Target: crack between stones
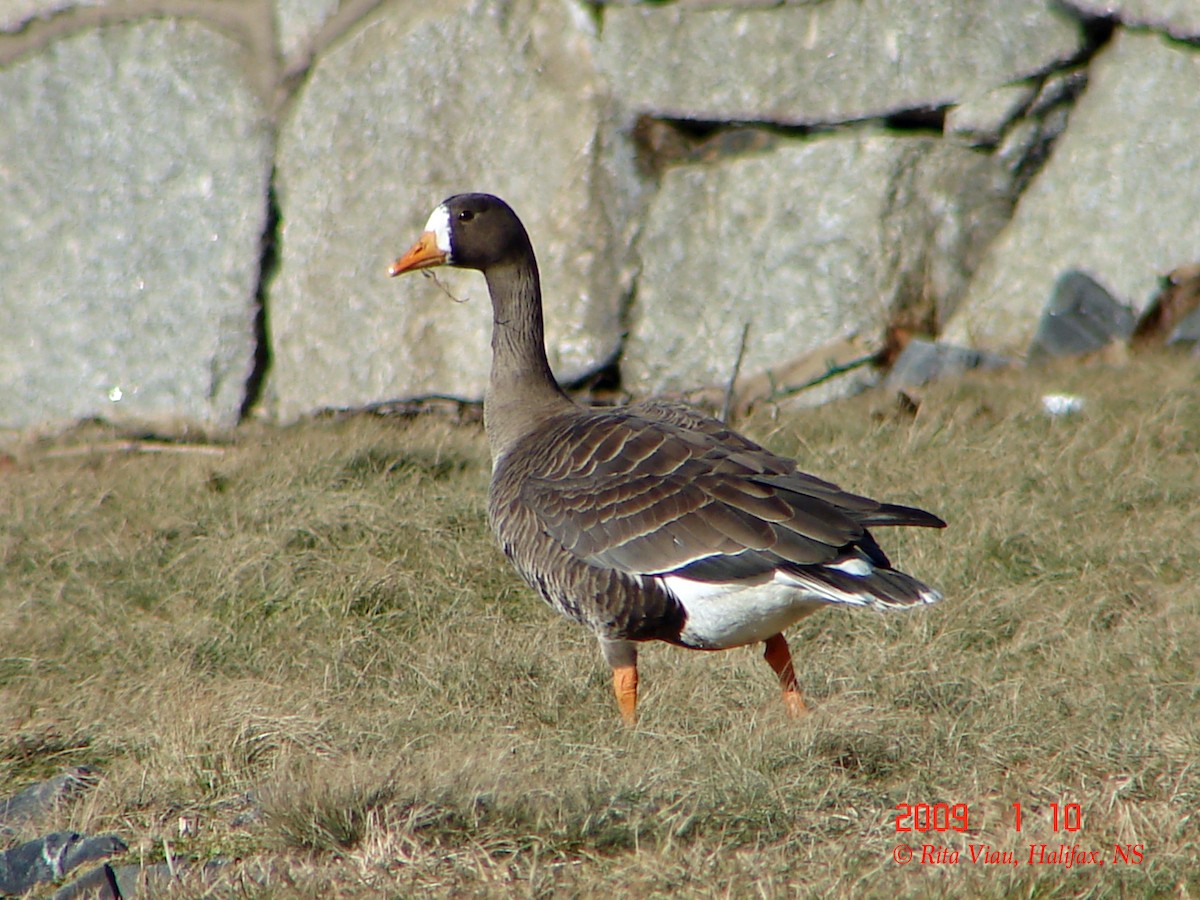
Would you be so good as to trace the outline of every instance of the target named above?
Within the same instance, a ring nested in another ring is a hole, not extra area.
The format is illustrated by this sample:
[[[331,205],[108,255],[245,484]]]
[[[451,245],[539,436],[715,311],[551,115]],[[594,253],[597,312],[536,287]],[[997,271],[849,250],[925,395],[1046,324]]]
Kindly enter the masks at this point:
[[[276,171],[273,166],[268,181],[266,200],[267,207],[265,220],[260,242],[258,277],[254,295],[255,308],[253,322],[254,348],[252,368],[245,382],[242,403],[239,412],[239,421],[244,421],[253,416],[263,398],[267,377],[273,360],[269,324],[269,285],[278,270],[280,262],[279,243],[281,227],[281,214],[275,187]]]
[[[1114,16],[1096,18],[1063,2],[1058,7],[1078,21],[1085,37],[1084,44],[1078,53],[1029,79],[1035,86],[1033,97],[1006,125],[994,150],[999,148],[1016,127],[1023,122],[1033,122],[1039,131],[1036,137],[1010,167],[1012,173],[1014,203],[1052,157],[1054,146],[1069,126],[1070,113],[1088,88],[1090,65],[1112,40],[1121,22]],[[1062,79],[1060,93],[1047,96],[1047,90],[1054,78]],[[1062,122],[1057,128],[1052,121],[1054,116],[1062,116]],[[1070,80],[1073,74],[1079,76],[1074,82]]]
[[[672,165],[714,161],[769,149],[782,140],[794,140],[864,128],[881,126],[894,132],[943,136],[946,116],[954,102],[902,108],[864,117],[830,121],[790,122],[775,120],[710,120],[675,116],[664,112],[642,111],[632,127],[632,136],[638,148],[638,161],[643,173],[655,178]],[[1110,42],[1121,23],[1116,16],[1094,16],[1063,1],[1057,7],[1078,22],[1084,34],[1083,45],[1078,52],[1040,72],[1032,72],[1022,80],[1036,85],[1034,97],[1006,127],[1005,132],[1035,111],[1042,118],[1053,108],[1073,104],[1086,88],[1086,72],[1092,61]],[[1085,73],[1081,83],[1038,110],[1038,103],[1043,101],[1043,90],[1053,77],[1079,70]],[[1036,149],[1043,152],[1045,162],[1053,143],[1052,139]],[[1032,172],[1022,172],[1021,176],[1031,178],[1039,167],[1039,163]]]

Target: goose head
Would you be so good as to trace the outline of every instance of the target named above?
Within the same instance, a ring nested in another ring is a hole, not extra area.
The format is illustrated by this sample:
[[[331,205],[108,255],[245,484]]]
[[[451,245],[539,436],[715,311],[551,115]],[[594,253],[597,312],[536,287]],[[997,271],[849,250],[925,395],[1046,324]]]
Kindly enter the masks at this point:
[[[488,194],[470,193],[456,195],[444,201],[432,213],[421,235],[413,247],[390,267],[389,274],[393,276],[416,270],[446,265],[485,272],[502,265],[524,263],[531,254],[531,245],[524,227],[515,213],[503,200]]]

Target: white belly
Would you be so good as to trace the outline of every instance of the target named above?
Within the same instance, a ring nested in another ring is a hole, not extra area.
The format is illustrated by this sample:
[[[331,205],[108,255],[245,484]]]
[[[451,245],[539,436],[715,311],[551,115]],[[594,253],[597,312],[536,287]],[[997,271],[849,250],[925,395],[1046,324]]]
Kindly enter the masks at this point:
[[[783,631],[800,619],[829,604],[827,600],[794,585],[775,582],[743,587],[697,582],[673,576],[660,576],[662,580],[681,602],[687,614],[685,626],[681,633],[681,640],[685,645],[706,649],[726,649],[764,640]]]

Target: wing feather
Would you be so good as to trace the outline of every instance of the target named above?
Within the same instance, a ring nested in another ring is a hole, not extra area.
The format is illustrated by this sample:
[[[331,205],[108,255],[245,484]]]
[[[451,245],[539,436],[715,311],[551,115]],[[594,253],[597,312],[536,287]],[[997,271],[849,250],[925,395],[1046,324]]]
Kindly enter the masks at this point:
[[[543,531],[572,553],[590,564],[638,575],[680,572],[707,580],[721,577],[754,578],[786,565],[814,565],[830,562],[852,546],[861,546],[872,559],[886,565],[886,558],[865,529],[872,524],[936,525],[941,520],[920,510],[885,504],[842,491],[836,485],[798,471],[792,461],[775,455],[698,413],[653,415],[654,411],[623,409],[568,418],[550,435],[541,435],[541,448],[548,448],[520,481],[519,502],[534,514]]]

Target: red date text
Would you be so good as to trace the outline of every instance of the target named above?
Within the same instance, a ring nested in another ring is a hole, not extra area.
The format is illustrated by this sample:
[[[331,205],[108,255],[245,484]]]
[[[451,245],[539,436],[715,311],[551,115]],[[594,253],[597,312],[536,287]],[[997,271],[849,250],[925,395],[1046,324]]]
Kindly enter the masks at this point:
[[[969,812],[966,803],[950,804],[942,803],[928,804],[920,803],[916,804],[900,803],[896,805],[897,814],[895,820],[896,832],[967,832]]]

